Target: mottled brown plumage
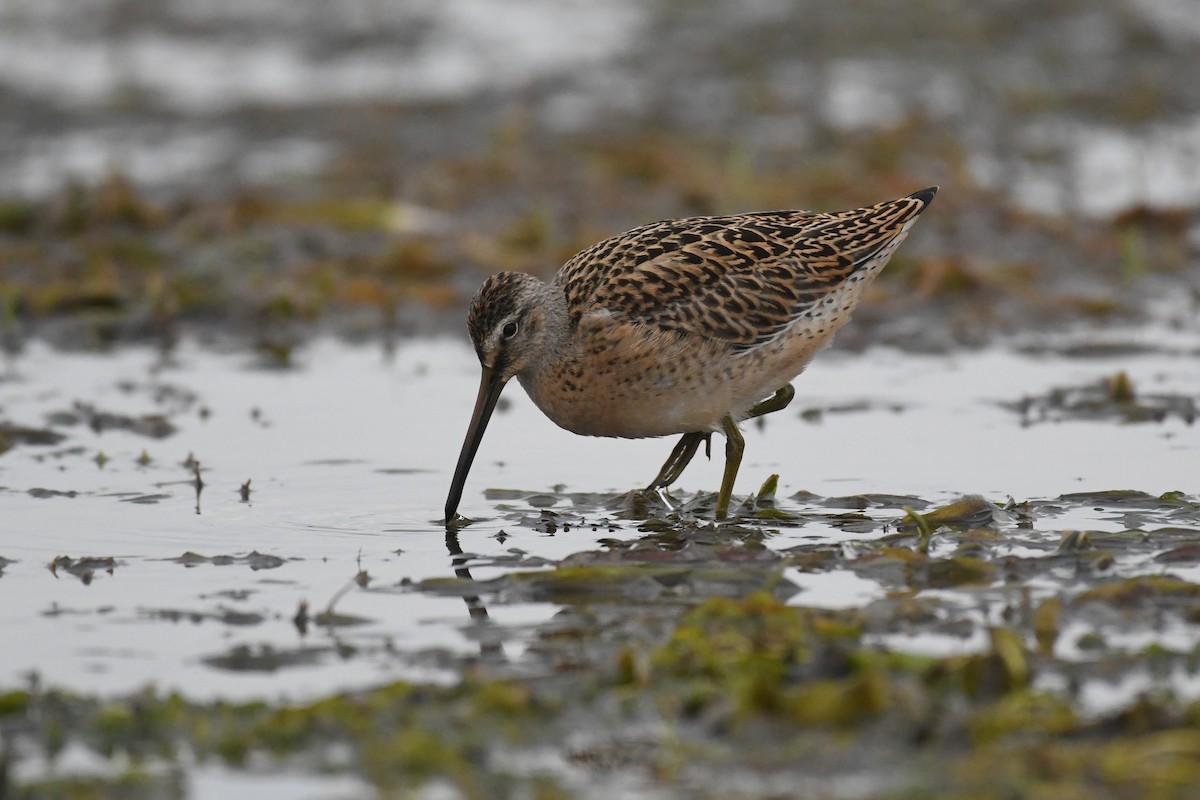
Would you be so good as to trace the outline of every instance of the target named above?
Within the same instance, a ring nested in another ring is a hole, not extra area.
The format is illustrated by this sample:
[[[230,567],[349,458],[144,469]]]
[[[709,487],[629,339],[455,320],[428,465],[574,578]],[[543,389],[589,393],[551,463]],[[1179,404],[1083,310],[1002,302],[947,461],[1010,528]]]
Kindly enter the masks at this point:
[[[723,516],[740,456],[741,439],[735,424],[790,401],[790,382],[848,319],[868,282],[880,271],[936,192],[936,187],[900,199],[850,211],[827,214],[802,211],[763,212],[721,217],[698,217],[653,223],[605,240],[575,255],[547,284],[525,273],[503,272],[486,280],[472,302],[467,326],[485,372],[479,399],[447,504],[447,521],[453,518],[465,476],[494,403],[506,381],[515,375],[540,409],[560,426],[584,435],[639,437],[686,434],[652,486],[664,486],[679,475],[702,438],[715,431],[725,433],[730,451],[716,515]],[[770,406],[762,401],[778,391]]]

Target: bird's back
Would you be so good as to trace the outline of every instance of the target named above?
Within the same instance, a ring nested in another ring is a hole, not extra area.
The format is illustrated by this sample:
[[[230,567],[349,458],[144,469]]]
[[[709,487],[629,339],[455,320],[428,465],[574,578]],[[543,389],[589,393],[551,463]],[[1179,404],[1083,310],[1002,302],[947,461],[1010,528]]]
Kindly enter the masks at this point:
[[[935,190],[924,190],[911,196],[845,212],[778,211],[678,219],[649,224],[605,240],[577,254],[556,274],[555,283],[563,290],[572,321],[588,313],[603,312],[664,330],[719,340],[738,351],[752,348],[776,338],[807,311],[817,307],[848,281],[865,278],[878,271],[914,221],[932,199]]]

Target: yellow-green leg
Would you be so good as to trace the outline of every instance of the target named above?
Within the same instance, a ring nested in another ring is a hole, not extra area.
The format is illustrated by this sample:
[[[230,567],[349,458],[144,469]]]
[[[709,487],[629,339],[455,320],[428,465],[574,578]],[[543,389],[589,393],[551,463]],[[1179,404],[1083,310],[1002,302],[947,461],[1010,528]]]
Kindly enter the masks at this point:
[[[722,483],[718,496],[715,514],[717,520],[726,519],[734,484],[744,451],[744,439],[739,430],[736,423],[729,414],[722,419],[723,431],[726,437],[726,460]]]
[[[776,391],[772,396],[761,401],[751,408],[746,419],[754,418],[783,409],[791,403],[795,395],[794,387],[788,384]]]
[[[695,454],[701,441],[710,444],[711,432],[691,432],[683,435],[672,451],[667,460],[656,477],[646,489],[651,490],[667,487],[678,479]],[[783,409],[794,399],[795,389],[789,384],[776,391],[772,396],[761,401],[750,409],[746,419],[757,417]]]
[[[676,445],[665,463],[656,477],[646,489],[653,490],[667,487],[678,478],[694,456],[701,441],[710,442],[711,432],[694,432],[684,434]]]

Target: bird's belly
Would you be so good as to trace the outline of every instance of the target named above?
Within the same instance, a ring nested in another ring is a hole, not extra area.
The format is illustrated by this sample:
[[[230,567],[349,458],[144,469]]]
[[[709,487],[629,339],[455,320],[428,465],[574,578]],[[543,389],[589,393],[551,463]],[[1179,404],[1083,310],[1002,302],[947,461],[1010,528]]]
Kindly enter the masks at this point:
[[[536,405],[557,425],[580,435],[632,438],[655,437],[687,432],[720,431],[726,414],[741,422],[752,407],[794,379],[844,322],[861,289],[852,286],[843,301],[829,310],[819,309],[774,340],[746,351],[733,351],[726,343],[657,331],[600,318],[593,327],[581,329],[578,347],[536,373],[518,375],[518,379]]]
[[[744,419],[751,406],[780,388],[801,372],[810,355],[775,346],[751,353],[734,353],[721,345],[697,344],[696,340],[652,341],[653,347],[604,348],[590,358],[565,359],[536,376],[518,375],[523,387],[543,413],[561,427],[581,435],[633,438],[655,437],[687,432],[720,431],[723,418],[730,414],[736,420]]]
[[[734,400],[727,388],[708,386],[701,382],[638,377],[632,374],[623,376],[620,372],[594,376],[584,382],[548,383],[532,384],[522,379],[523,387],[543,413],[559,426],[580,435],[631,438],[644,438],[696,431],[719,430],[721,420],[731,409]]]

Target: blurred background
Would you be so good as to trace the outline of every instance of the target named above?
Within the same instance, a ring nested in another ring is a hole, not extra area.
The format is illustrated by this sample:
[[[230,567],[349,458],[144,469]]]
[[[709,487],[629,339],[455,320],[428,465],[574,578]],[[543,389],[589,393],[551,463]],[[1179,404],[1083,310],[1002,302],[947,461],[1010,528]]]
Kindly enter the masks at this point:
[[[783,207],[825,209],[859,206],[941,183],[937,206],[888,271],[843,346],[868,338],[929,350],[984,341],[995,332],[1147,314],[1147,297],[1196,295],[1200,224],[1200,18],[1192,0],[1003,0],[851,3],[580,0],[166,0],[0,0],[0,292],[9,347],[33,331],[68,347],[167,334],[217,321],[284,357],[314,319],[343,333],[416,332],[461,325],[461,309],[485,273],[510,267],[548,274],[579,248],[630,227],[664,217]]]

